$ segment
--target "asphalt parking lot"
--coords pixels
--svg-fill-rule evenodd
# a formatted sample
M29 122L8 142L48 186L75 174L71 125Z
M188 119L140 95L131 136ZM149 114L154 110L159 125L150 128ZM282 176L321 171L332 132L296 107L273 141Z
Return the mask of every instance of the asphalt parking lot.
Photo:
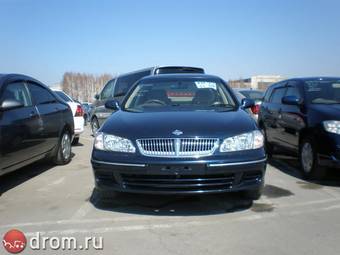
M296 159L276 156L267 167L266 184L264 194L259 201L254 202L243 200L238 194L195 196L154 196L123 194L107 199L101 199L93 190L93 179L90 161L92 139L88 128L81 138L78 146L73 147L73 161L65 166L54 166L38 163L22 169L0 178L0 235L13 228L21 230L29 237L38 232L46 236L73 236L79 239L90 236L102 236L104 241L104 249L97 254L246 254L339 254L340 248L340 173L332 172L327 179L319 184L302 180L296 168ZM25 251L24 254L65 254L65 252L48 249L44 251ZM66 254L95 254L94 249L87 251L71 251ZM5 254L2 246L0 254Z

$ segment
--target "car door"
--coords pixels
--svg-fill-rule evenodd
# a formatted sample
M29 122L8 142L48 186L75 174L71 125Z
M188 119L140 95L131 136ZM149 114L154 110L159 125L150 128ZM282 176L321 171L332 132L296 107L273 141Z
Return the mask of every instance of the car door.
M42 122L42 126L43 128L42 133L42 137L43 143L41 148L43 152L47 152L53 149L59 138L60 126L62 122L62 116L60 104L55 96L49 89L42 85L28 80L27 85L31 94L32 100L36 108Z
M16 165L23 164L27 161L32 159L40 154L41 138L42 127L40 119L36 109L32 103L30 94L24 81L20 80L18 81L14 81L4 85L3 89L0 96L0 101L1 105L7 99L19 101L22 105L21 107L0 111L0 147L1 161L0 161L2 172L6 172L16 167Z
M151 70L146 70L122 76L120 76L117 80L117 82L114 88L114 97L117 101L122 102L125 96L130 89L136 82L142 78L151 74Z
M98 100L96 100L95 104L95 108L94 115L96 116L100 126L101 126L104 121L112 114L112 110L105 108L105 102L108 100L113 98L113 94L114 88L116 81L116 79L112 79L114 80L111 80L105 85L100 94Z
M277 122L280 114L281 108L281 102L282 98L285 94L286 88L284 87L285 83L280 83L272 89L272 91L268 99L266 99L262 107L261 119L263 119L263 123L266 131L266 137L268 141L268 142L277 144L278 140L278 124Z
M296 152L299 146L299 136L300 130L305 127L305 120L304 122L305 117L301 110L301 106L295 105L287 105L283 104L282 106L281 117L279 121L279 125L281 126L281 130L280 137L282 137L282 144L285 148ZM301 90L301 86L299 86L299 81L288 81L287 88L285 96L295 96L301 99L303 94Z
M279 86L275 88L274 88L269 102L267 112L268 110L267 124L266 129L266 133L268 141L274 144L279 146L282 142L282 137L280 137L281 129L280 122L282 106L282 99L285 94L286 90L285 84L283 83Z

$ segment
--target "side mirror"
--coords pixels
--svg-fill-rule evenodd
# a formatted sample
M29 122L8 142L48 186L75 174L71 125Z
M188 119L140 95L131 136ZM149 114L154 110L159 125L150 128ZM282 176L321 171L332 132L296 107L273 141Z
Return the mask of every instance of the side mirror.
M109 100L105 102L105 108L116 111L119 110L120 110L119 102L116 100Z
M0 110L3 111L24 107L24 104L21 102L17 100L13 99L5 99L2 103L0 107Z
M97 100L99 100L100 96L99 94L95 94L94 98Z
M255 101L252 99L247 98L243 98L241 102L241 108L244 109L250 108L255 105Z
M282 98L282 103L288 105L294 105L298 106L301 105L302 101L301 99L295 96L286 96Z

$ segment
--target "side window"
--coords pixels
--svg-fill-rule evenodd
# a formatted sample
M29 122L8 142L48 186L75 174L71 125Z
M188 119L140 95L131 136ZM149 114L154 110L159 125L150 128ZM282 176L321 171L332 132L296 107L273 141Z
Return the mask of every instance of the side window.
M100 96L101 100L106 100L112 97L112 92L115 81L116 80L112 80L108 82L103 89Z
M146 76L150 75L150 70L146 71L136 73L129 75L119 77L116 84L115 91L114 95L124 94L128 92L132 85L140 79Z
M265 91L264 102L269 102L271 94L272 94L272 88L268 88L266 92Z
M289 82L286 94L286 96L296 96L297 98L301 98L301 94L298 87L297 88L297 83L295 82Z
M7 99L10 99L18 101L22 103L25 107L27 106L31 106L32 104L30 96L28 91L24 83L25 82L16 82L14 83L8 84L3 92L0 102L2 102Z
M286 88L281 88L283 87L274 89L270 100L271 103L280 104L282 103L282 98L284 97L286 90Z
M39 85L33 83L29 83L28 85L33 101L36 105L52 103L56 102L56 98L45 88Z

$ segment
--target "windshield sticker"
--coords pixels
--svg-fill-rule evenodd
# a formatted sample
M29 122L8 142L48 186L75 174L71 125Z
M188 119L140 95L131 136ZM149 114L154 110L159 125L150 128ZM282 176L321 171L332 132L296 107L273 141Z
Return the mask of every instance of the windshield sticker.
M197 88L202 89L209 88L207 89L212 89L216 90L217 88L215 87L217 87L215 82L198 81L197 81L195 83L197 87Z

